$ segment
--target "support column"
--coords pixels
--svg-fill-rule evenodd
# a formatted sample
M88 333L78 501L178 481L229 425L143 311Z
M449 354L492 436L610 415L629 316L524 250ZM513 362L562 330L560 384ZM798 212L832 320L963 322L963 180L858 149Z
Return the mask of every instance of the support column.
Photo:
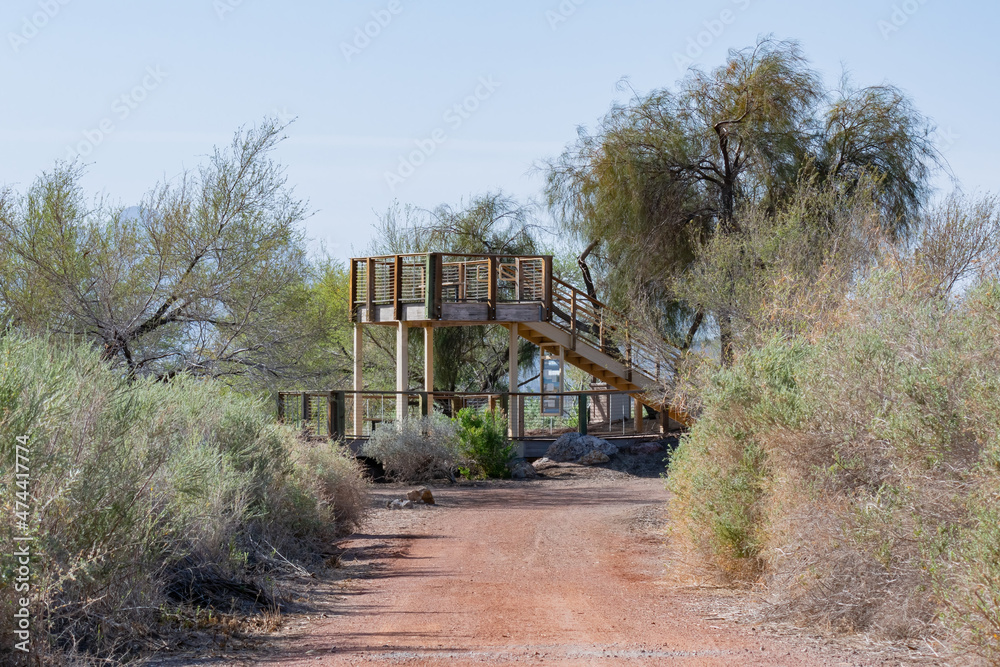
M409 388L408 329L408 323L404 321L399 321L397 332L396 359L396 381L397 401L396 420L402 420L406 418L408 410L408 397L405 393Z
M642 434L644 430L643 416L643 405L637 396L634 400L634 408L635 412L634 417L634 429L637 435Z
M364 386L363 375L363 328L361 322L356 322L354 330L354 382L353 387L355 392L353 396L353 436L358 437L363 437L364 419L364 407L361 392Z
M509 353L508 357L509 375L509 385L510 399L508 403L508 412L509 434L511 438L517 437L519 433L518 424L519 412L518 408L519 400L517 394L519 390L518 384L519 380L518 365L518 347L519 337L517 331L517 324L512 322L509 326Z
M433 403L434 379L434 330L432 326L428 324L424 328L424 391L430 394L429 399Z

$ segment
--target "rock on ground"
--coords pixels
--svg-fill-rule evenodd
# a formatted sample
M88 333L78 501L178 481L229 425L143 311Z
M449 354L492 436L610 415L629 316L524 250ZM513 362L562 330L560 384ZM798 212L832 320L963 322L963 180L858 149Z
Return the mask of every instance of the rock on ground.
M597 465L609 462L611 458L606 454L596 449L586 454L579 459L578 463L582 465Z
M522 458L523 459L515 459L508 464L511 471L511 475L512 479L520 480L525 479L533 479L539 477L535 467Z
M609 458L618 453L618 448L610 442L590 435L584 436L577 433L568 433L559 437L546 451L546 458L559 462L577 462L584 456L594 451L601 453Z
M420 502L427 504L435 504L435 500L431 491L426 487L421 487L407 492L407 499L413 503Z

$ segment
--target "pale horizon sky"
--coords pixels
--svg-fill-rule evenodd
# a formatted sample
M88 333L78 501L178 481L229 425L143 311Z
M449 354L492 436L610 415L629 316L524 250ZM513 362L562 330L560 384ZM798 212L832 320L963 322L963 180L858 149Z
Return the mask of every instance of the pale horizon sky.
M578 0L478 4L400 0L345 2L238 0L177 0L168 4L103 0L7 0L0 10L0 66L5 82L0 129L0 185L23 191L42 171L78 152L87 164L86 188L129 205L158 182L197 166L214 145L226 145L237 127L258 122L267 114L295 120L277 154L297 192L316 212L306 223L308 236L341 260L367 246L375 218L395 201L428 209L498 188L525 201L540 199L543 176L534 166L560 153L582 125L592 129L612 103L632 96L617 85L624 76L639 93L671 85L683 75L687 56L706 69L722 63L728 49L752 45L761 34L796 40L832 88L845 68L857 86L889 82L900 86L938 126L942 150L958 182L968 192L998 191L1000 138L981 129L999 94L993 85L1000 55L993 46L1000 10L993 3L925 0L816 3L757 0L720 0L702 3ZM419 167L399 169L415 153ZM937 179L943 193L952 187L943 175Z

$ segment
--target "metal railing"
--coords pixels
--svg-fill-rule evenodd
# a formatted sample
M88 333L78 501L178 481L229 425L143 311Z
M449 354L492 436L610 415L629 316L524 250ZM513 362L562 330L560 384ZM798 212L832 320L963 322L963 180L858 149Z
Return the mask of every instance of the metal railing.
M404 254L350 259L350 301L354 318L358 307L409 304L425 304L428 309L427 319L436 319L435 306L444 303L487 303L494 306L498 303L548 303L549 297L552 257L545 256L461 255L442 253Z
M402 418L416 418L436 412L453 418L463 408L482 410L501 410L508 416L509 437L519 440L544 439L568 432L610 436L660 433L667 425L666 421L646 419L636 410L641 393L610 390L549 393L526 392L510 393L338 391L278 392L277 397L278 420L300 429L307 437L324 439L367 438L378 428Z

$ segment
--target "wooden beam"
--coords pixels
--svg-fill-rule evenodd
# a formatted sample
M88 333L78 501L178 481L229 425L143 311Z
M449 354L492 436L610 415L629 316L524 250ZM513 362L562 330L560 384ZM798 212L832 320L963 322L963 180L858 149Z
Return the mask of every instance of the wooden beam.
M366 290L366 300L367 320L370 322L374 321L375 281L375 260L369 257L367 261Z
M351 258L350 262L349 281L349 318L351 322L357 322L357 309L356 305L357 297L357 260Z
M543 267L543 302L545 310L544 317L544 321L551 321L552 317L553 293L552 287L553 273L553 260L552 256L545 256L542 261Z
M634 427L637 434L642 434L644 429L643 416L643 405L637 396L634 400L635 417L634 415Z
M398 255L395 257L394 270L393 299L394 313L394 319L399 320L403 320L402 311L402 304L400 296L402 291L403 257Z
M408 323L404 321L399 321L397 329L396 364L396 377L397 407L396 418L400 421L406 419L408 410L408 395L404 393L409 390L408 337Z
M354 437L363 437L364 417L364 409L362 396L360 392L364 391L363 370L363 341L362 330L363 326L360 322L356 322L354 333L354 377L353 388L355 392L354 396L353 415Z
M517 424L518 420L517 399L518 385L519 378L518 373L518 332L516 323L510 323L509 330L508 367L510 400L508 413L509 435L512 438L517 437L519 432Z
M498 260L495 256L488 259L488 284L487 299L489 311L489 319L495 320L497 315L498 291Z
M434 381L434 327L428 324L424 328L424 391L428 393L430 401L433 401Z

